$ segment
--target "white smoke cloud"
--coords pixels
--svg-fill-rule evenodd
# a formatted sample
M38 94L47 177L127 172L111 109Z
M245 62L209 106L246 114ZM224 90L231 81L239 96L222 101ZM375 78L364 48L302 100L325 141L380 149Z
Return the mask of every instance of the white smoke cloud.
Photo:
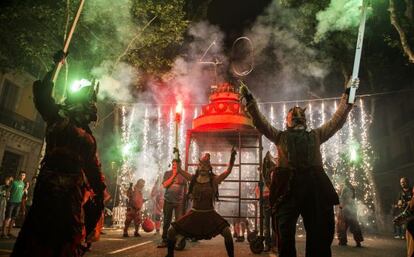
M341 31L345 30L349 28L356 27L359 23L361 13L360 8L362 4L362 0L331 0L329 6L324 10L317 13L316 17L318 21L317 29L314 40L318 42L324 39L327 33L331 31Z
M256 70L249 80L255 83L263 86L257 90L259 94L270 98L273 95L290 99L297 97L308 97L307 93L310 89L309 84L313 81L317 81L321 82L330 70L329 66L332 60L321 58L319 50L314 48L307 42L303 42L292 30L289 26L289 21L296 20L298 14L293 12L288 9L283 9L275 0L268 8L262 16L259 16L255 24L246 33L248 37L252 40L255 47L255 59L256 67L261 70Z
M184 101L184 103L201 103L206 102L208 92L210 85L215 84L217 76L217 82L223 82L224 75L228 60L223 51L223 40L224 36L218 27L212 25L207 22L201 22L193 25L189 28L188 32L191 42L185 43L186 47L185 51L179 56L175 60L170 71L163 76L163 83L167 86L160 91L157 87L150 86L157 102L165 104L167 102L171 103L171 99L166 99L172 95L176 98L175 99ZM217 66L217 74L215 73L213 62L220 62Z
M100 91L98 95L100 99L108 99L113 100L117 102L131 102L133 99L130 89L131 85L135 84L138 80L139 75L137 70L131 66L127 64L122 62L117 64L116 67L113 67L113 63L109 61L104 61L100 66L95 68L91 70L92 75L96 77L100 82Z

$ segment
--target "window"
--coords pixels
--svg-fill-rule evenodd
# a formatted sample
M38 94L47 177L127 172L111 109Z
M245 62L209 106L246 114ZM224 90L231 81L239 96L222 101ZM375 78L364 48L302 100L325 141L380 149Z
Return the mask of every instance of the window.
M3 84L3 88L0 97L0 107L9 110L14 111L15 109L16 103L18 98L19 88L18 86L7 79L5 79Z

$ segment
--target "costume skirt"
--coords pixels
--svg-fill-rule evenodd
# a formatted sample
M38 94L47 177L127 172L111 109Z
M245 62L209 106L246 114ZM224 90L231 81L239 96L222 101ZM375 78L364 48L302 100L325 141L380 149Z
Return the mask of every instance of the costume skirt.
M175 222L171 224L178 234L185 236L183 237L194 238L200 240L206 239L207 240L212 238L216 236L222 232L225 227L230 226L229 223L214 210L204 211L191 210Z

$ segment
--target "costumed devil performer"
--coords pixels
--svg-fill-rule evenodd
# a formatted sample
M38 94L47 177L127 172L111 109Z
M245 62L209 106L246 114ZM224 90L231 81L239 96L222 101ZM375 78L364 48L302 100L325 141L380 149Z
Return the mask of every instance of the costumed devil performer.
M343 184L339 194L340 206L337 215L337 234L340 246L347 246L347 233L348 227L353 236L357 247L361 247L361 243L364 239L362 233L361 228L358 221L357 213L357 209L355 201L356 196L354 187L348 178L346 178Z
M173 163L173 171L178 171L186 180L190 181L189 192L193 200L193 207L188 213L173 223L168 231L168 252L167 257L174 257L174 251L176 236L179 235L189 238L194 238L198 240L204 239L208 240L220 234L224 237L226 250L229 257L234 257L234 245L229 223L214 210L214 203L218 196L218 185L229 176L233 167L235 160L236 152L233 147L231 151L231 155L227 170L219 175L215 175L212 171L212 166L210 162L210 154L206 153L200 160L194 176L186 171L181 169L179 157ZM174 150L178 153L178 148Z
M277 167L272 177L269 200L274 210L278 226L279 243L278 248L280 257L296 257L295 240L295 233L298 216L302 215L306 233L306 257L331 257L331 245L334 235L334 215L333 206L339 204L338 196L331 182L323 169L320 145L325 142L337 132L344 124L353 105L347 103L349 88L343 96L339 105L331 120L316 129L309 129L306 124L305 109L294 107L289 110L286 119L287 130L281 131L272 126L260 112L253 96L246 86L242 83L241 94L246 102L246 106L256 128L277 146L278 156ZM355 79L351 85L356 87L359 80Z
M85 234L85 227L90 228L95 226L101 216L104 205L104 191L106 187L97 155L97 148L96 141L89 127L89 123L97 120L97 110L96 106L97 94L97 88L94 84L82 86L76 91L68 90L66 99L62 105L56 103L52 96L54 84L51 78L53 72L49 72L42 81L35 81L33 86L34 104L46 123L46 150L41 165L36 186L34 192L33 203L14 246L12 257L70 257L81 256L85 250L81 243ZM54 63L63 62L65 55L63 51L54 55ZM88 209L83 212L83 204L90 201ZM94 191L87 195L86 191Z

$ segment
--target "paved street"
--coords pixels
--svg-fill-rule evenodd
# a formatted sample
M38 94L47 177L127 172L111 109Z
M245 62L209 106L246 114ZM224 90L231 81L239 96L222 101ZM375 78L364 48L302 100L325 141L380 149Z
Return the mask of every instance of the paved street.
M100 256L111 257L164 257L166 253L166 249L159 249L155 247L160 237L153 234L142 233L142 238L123 238L121 230L107 229L99 242L94 244L91 252L88 253L84 256L91 257L96 257ZM337 246L335 241L332 248L334 257L405 257L405 241L401 240L397 240L390 237L383 237L367 236L362 248L356 248L352 246L344 247ZM226 257L224 246L222 238L218 237L209 241L201 241L197 243L192 243L188 242L185 251L176 252L176 257L206 257L210 256L217 257ZM236 250L235 251L237 257L270 256L278 256L270 253L264 253L257 255L251 253L247 243L235 243ZM0 243L0 256L9 256L13 244L13 240L2 240ZM304 257L304 238L298 238L298 257ZM353 244L351 237L349 241Z

